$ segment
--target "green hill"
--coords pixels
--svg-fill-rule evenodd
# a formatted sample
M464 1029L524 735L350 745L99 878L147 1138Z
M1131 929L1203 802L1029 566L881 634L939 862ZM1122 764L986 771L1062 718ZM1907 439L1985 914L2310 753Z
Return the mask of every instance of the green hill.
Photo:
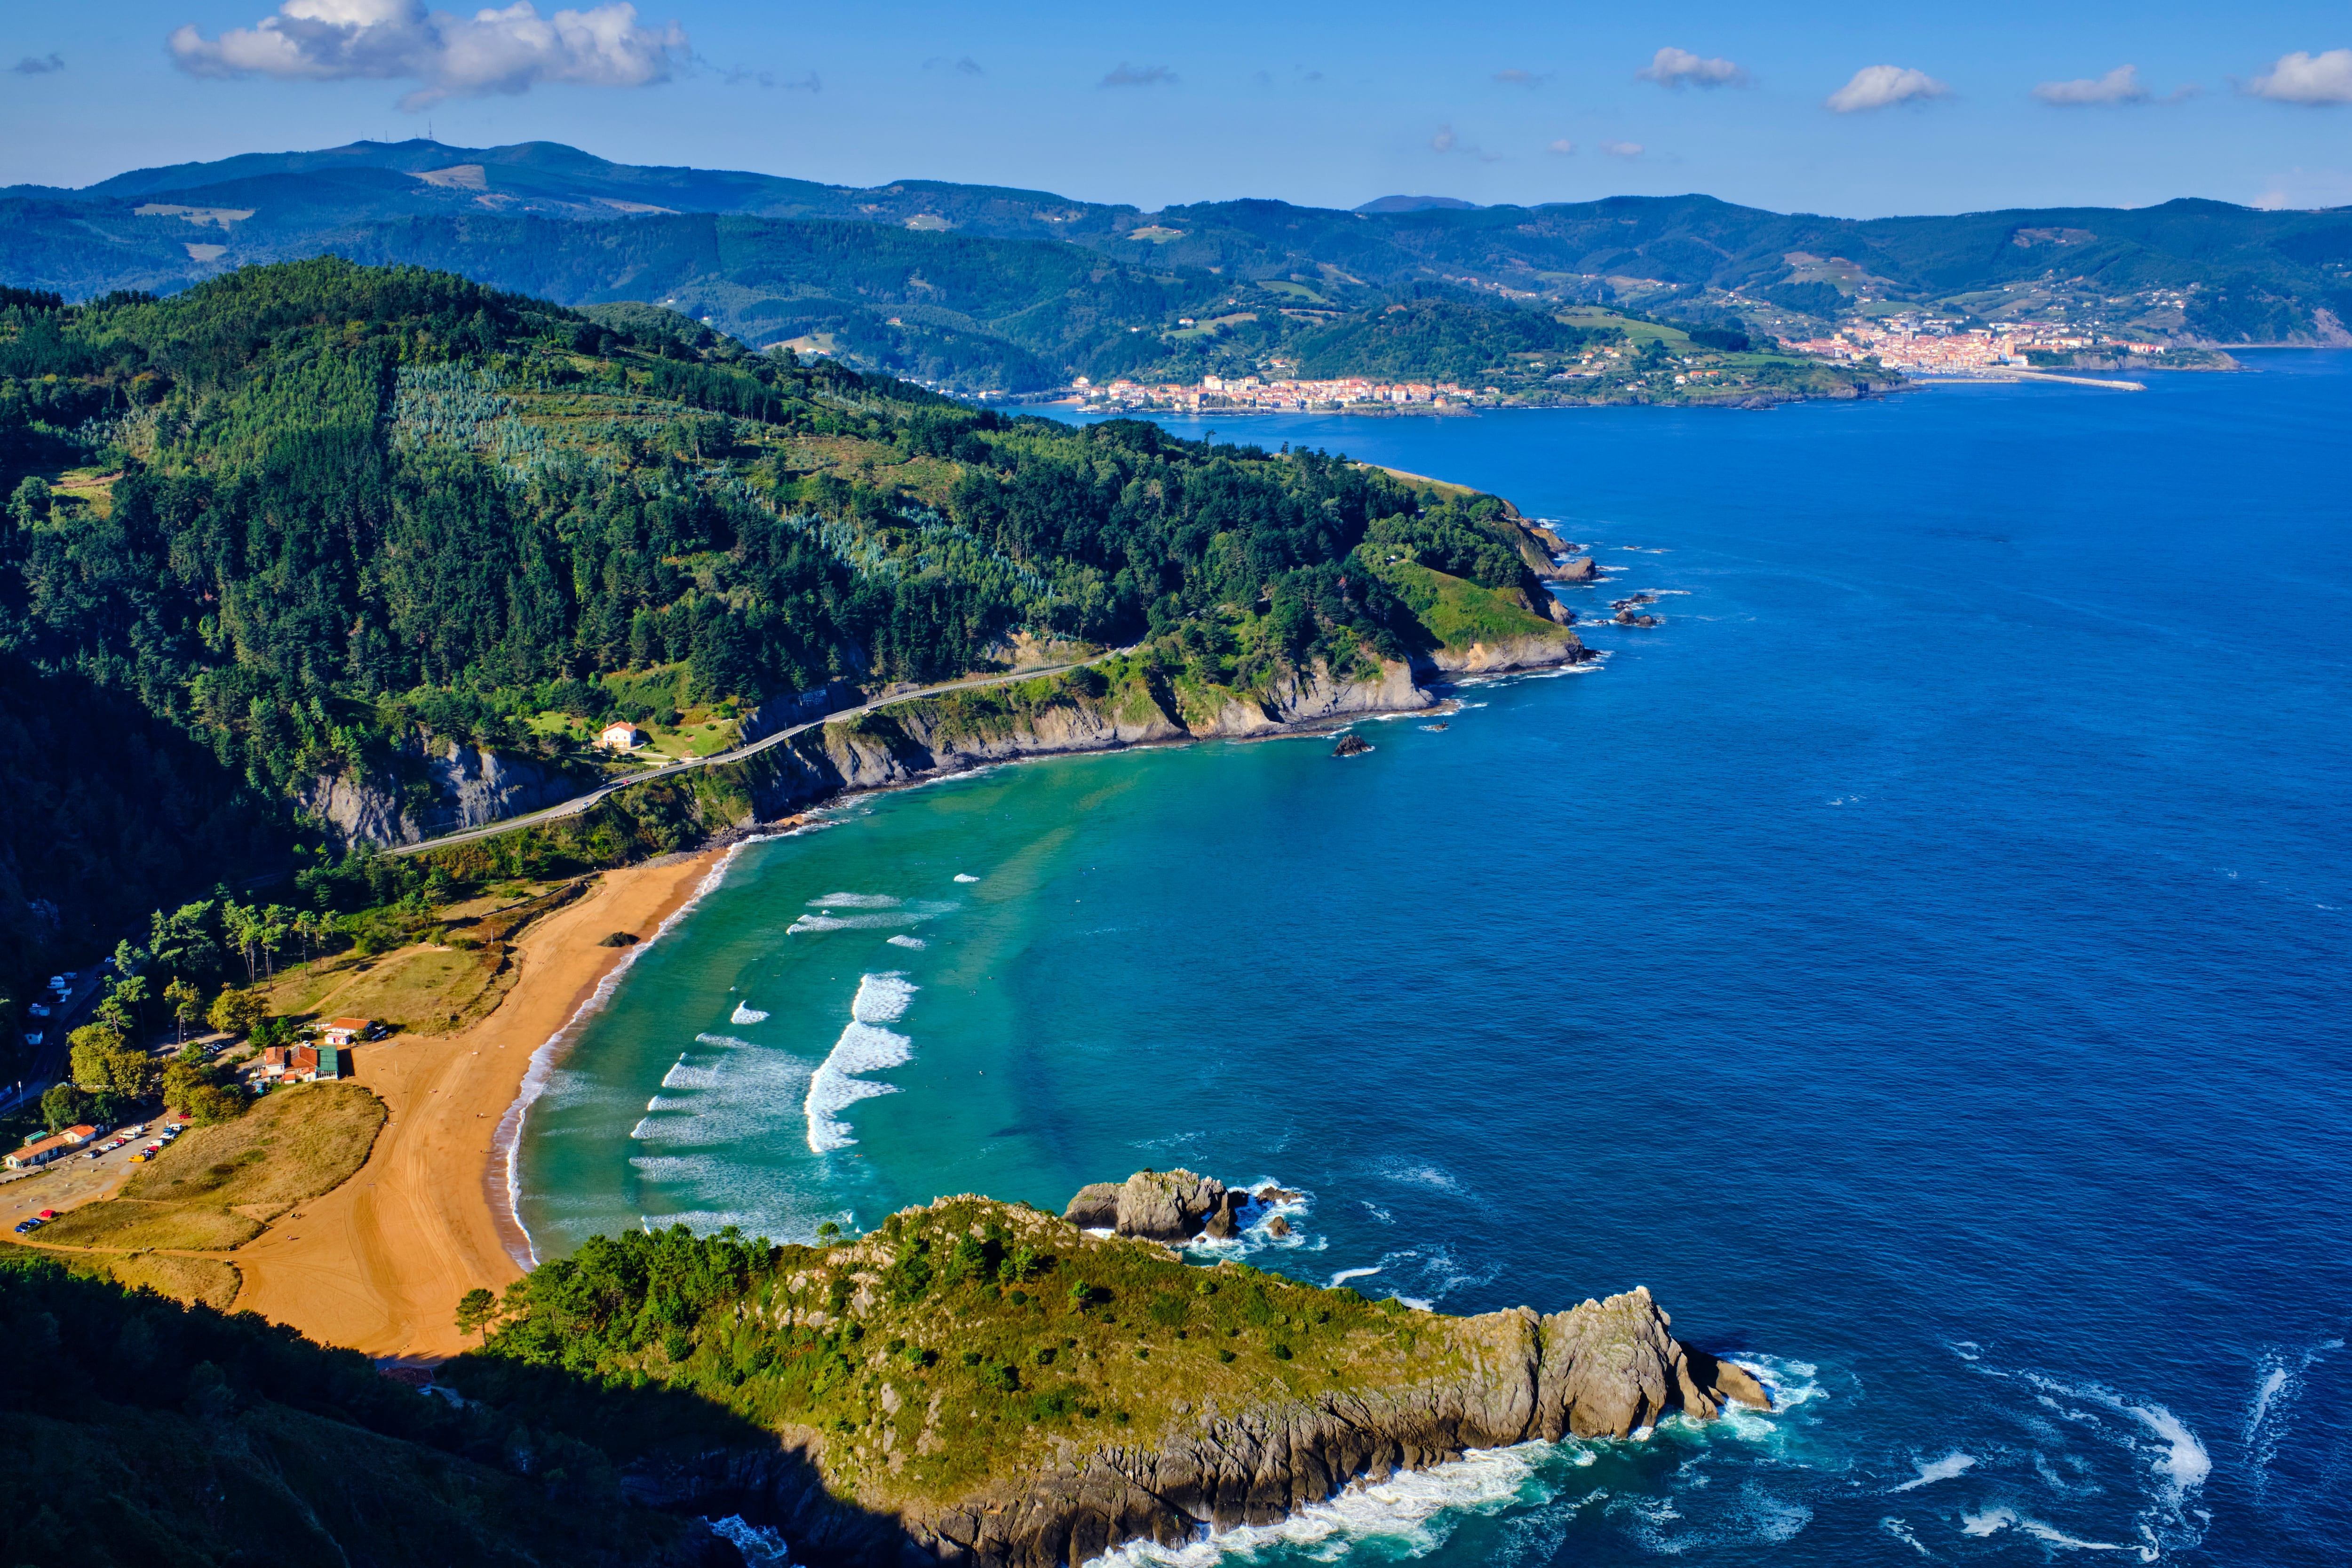
M16 807L0 819L0 919L22 987L55 955L113 937L220 879L302 870L301 902L383 904L415 889L387 871L332 875L321 826L298 816L296 797L335 777L391 780L430 799L432 748L483 747L551 773L604 772L586 726L620 716L707 747L744 710L832 681L927 681L994 665L1015 635L1098 647L1151 641L1222 689L1261 689L1288 671L1407 658L1443 643L1353 552L1373 527L1430 521L1486 536L1516 591L1535 591L1498 504L1441 500L1333 455L1190 442L1135 421L1073 427L957 405L917 387L786 353L753 355L677 312L643 307L583 314L439 273L324 259L233 272L163 300L125 294L75 307L22 295L0 310L0 733L16 741L0 772ZM648 850L674 847L680 827L649 816L626 830Z
M88 299L123 288L170 291L244 264L324 254L440 268L571 305L633 300L673 306L757 345L801 339L865 366L971 390L1024 391L1087 376L1192 377L1263 370L1312 339L1318 369L1433 380L1481 370L1447 333L1423 357L1388 353L1379 313L1432 286L1477 310L1506 312L1596 301L1788 335L1858 309L1911 305L1988 320L2027 312L2187 343L2339 340L2352 307L2352 209L2286 214L2186 199L2143 209L2067 208L1864 220L1769 213L1696 195L1512 206L1337 211L1263 200L1192 204L1150 213L1030 191L912 180L861 190L748 173L619 165L552 142L471 149L411 140L133 172L81 190L18 186L0 192L0 282ZM1543 334L1509 320L1469 336ZM1181 328L1183 317L1228 322L1214 334Z

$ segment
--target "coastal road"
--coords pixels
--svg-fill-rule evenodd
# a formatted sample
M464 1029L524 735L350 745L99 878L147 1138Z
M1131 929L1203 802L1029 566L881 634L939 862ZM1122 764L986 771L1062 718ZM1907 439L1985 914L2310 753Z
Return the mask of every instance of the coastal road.
M582 814L604 798L622 789L707 766L735 762L776 746L807 731L898 704L951 692L1031 679L1092 666L1130 653L1133 648L1118 648L1079 661L1028 668L1005 674L969 679L893 694L782 730L748 745L679 762L612 782L551 807L389 849L391 855L411 855L492 837Z

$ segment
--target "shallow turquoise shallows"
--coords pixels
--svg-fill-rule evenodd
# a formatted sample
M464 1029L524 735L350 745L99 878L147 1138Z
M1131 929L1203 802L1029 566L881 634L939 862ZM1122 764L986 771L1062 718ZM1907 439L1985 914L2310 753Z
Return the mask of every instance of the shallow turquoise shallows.
M1374 752L1339 761L1324 737L1025 763L841 805L823 828L743 847L698 907L643 952L531 1110L520 1154L520 1213L542 1257L601 1230L677 1221L799 1238L958 1191L1060 1206L1079 1184L1169 1165L1305 1189L1293 1238L1242 1243L1259 1265L1465 1312L1649 1286L1688 1339L1763 1370L1783 1408L1700 1430L1673 1421L1642 1442L1516 1448L1349 1496L1280 1528L1199 1543L1186 1561L1486 1563L2042 1563L2087 1552L2185 1563L2338 1563L2352 1548L2352 1445L2335 1391L2352 1366L2348 909L2352 910L2352 362L2275 353L2251 376L2155 375L2138 395L2034 386L1954 388L1760 414L1587 411L1457 419L1221 421L1216 439L1307 443L1498 491L1596 548L1612 580L1566 596L1581 614L1637 588L1661 594L1661 628L1592 630L1598 669L1465 687L1458 712L1360 724Z

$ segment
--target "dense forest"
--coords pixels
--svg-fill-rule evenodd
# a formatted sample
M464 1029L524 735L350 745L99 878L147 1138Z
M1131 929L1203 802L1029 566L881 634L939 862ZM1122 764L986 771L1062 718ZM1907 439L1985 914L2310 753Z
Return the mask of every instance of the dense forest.
M526 752L542 742L546 715L631 713L631 672L677 670L671 689L733 710L833 679L921 680L983 666L1019 634L1114 646L1166 635L1213 651L1225 678L1244 686L1286 668L1409 653L1424 634L1375 572L1349 564L1366 534L1495 586L1533 584L1490 525L1501 504L1486 497L1433 505L1400 480L1328 454L1190 442L1131 420L1074 427L958 405L916 387L782 352L757 355L667 311L586 315L440 273L325 259L241 270L165 300L121 293L78 306L19 291L0 305L0 732L15 810L0 831L0 921L26 971L62 943L101 942L226 878L278 868L305 836L287 800L306 777L402 767L403 744L422 734Z

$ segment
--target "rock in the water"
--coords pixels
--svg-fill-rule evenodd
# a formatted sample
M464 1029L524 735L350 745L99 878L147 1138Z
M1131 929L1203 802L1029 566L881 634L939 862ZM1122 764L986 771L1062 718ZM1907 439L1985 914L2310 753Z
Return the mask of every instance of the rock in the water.
M1166 1173L1138 1172L1123 1184L1093 1184L1080 1190L1066 1208L1063 1218L1084 1228L1112 1228L1121 1235L1167 1242L1189 1240L1206 1232L1223 1237L1232 1237L1243 1194L1226 1189L1223 1183L1181 1169ZM1222 1223L1223 1229L1213 1229L1213 1221Z
M1594 560L1588 555L1556 565L1540 574L1544 580L1572 583L1588 583L1600 580L1601 573Z
M1630 607L1619 611L1614 617L1615 624L1641 627L1654 627L1661 624L1657 616L1645 614L1638 614Z
M1283 1216L1276 1215L1269 1219L1266 1226L1267 1235L1276 1238L1288 1237L1292 1233L1291 1227Z
M1305 1195L1299 1192L1285 1189L1270 1184L1256 1190L1254 1195L1258 1202L1268 1205L1300 1201Z
M1346 757L1366 753L1374 750L1373 746L1360 736L1351 732L1342 737L1335 747L1332 754L1337 757Z

